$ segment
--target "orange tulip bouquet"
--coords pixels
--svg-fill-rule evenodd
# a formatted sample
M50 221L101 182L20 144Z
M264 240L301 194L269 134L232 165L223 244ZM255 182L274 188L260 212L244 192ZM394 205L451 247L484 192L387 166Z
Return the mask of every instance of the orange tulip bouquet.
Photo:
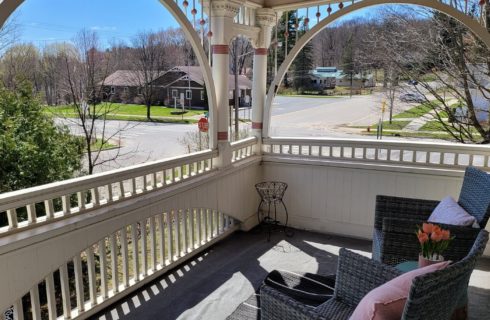
M419 257L419 265L422 266L435 262L443 261L444 259L442 253L446 250L450 243L454 238L450 236L450 231L442 229L440 226L434 224L428 223L423 223L422 227L419 227L417 234L418 239L421 246L422 253Z

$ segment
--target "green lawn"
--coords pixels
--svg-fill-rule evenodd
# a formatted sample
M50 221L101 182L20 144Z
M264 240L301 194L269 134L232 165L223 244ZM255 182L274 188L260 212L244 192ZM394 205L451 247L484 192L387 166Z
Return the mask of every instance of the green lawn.
M445 131L444 125L439 121L435 120L433 121L429 121L422 126L419 130L420 131Z
M113 120L129 120L144 121L146 118L146 106L142 105L110 103L104 103L97 107L101 110L106 107L109 113L107 118ZM151 106L151 115L155 121L161 121L168 120L172 122L196 122L189 119L190 117L204 114L204 111L200 110L189 110L183 115L174 115L170 113L175 110L173 108L158 106ZM53 107L49 106L45 107L48 112L61 115L68 117L76 117L77 115L75 110L72 106L67 105L63 106L59 106ZM179 112L181 109L177 109Z
M383 136L386 137L401 137L422 138L438 139L445 140L454 140L449 134L443 133L436 133L414 132L395 132L383 131ZM364 133L368 135L376 135L376 131L372 131L368 133L364 131Z
M392 121L391 125L389 122L390 121L384 121L383 124L383 130L401 130L411 122L409 121ZM375 131L377 127L377 124L376 124L371 127L373 127Z
M426 103L423 103L394 116L393 118L417 118L422 116L427 113L433 109L430 104Z
M111 142L105 143L102 147L102 144L100 140L97 140L95 143L91 144L91 150L99 150L99 149L103 150L107 150L116 148L120 147L118 145L110 143Z

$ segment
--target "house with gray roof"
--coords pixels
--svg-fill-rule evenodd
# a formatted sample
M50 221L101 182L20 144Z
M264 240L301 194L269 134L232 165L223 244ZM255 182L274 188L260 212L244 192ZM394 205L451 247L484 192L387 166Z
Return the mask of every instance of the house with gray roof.
M183 104L187 107L203 109L208 109L207 97L206 96L204 78L199 66L177 66L167 71L157 71L148 78L152 78L153 88L154 88L152 105L180 106ZM103 82L104 90L107 94L107 100L118 103L139 104L143 104L143 98L141 92L144 82L145 77L142 71L128 70L117 70L106 78ZM240 102L240 106L251 106L251 95L252 83L245 75L238 75L238 83ZM229 91L230 105L234 104L234 75L229 75Z
M374 87L375 83L374 78L372 74L360 74L360 73L353 75L352 82L351 82L350 75L346 74L341 70L334 67L318 67L308 73L312 83L312 86L320 90L328 89L332 89L337 86L342 87L350 87L352 83L352 88L359 88Z

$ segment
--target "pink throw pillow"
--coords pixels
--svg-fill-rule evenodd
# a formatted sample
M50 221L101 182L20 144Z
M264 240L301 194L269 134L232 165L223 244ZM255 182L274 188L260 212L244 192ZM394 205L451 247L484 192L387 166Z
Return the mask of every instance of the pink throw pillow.
M450 195L441 200L430 216L428 222L436 223L440 223L453 225L464 226L469 226L473 225L476 221L475 217L466 212Z
M416 269L412 271L405 273L378 287L369 292L360 302L351 316L350 320L383 320L400 319L414 278L418 276L446 268L451 261L445 261L439 263Z

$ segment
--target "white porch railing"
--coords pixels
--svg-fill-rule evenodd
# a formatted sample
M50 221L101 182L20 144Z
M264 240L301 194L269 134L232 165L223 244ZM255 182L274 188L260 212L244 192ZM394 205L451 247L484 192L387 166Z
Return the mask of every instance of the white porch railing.
M320 139L310 138L271 138L264 139L262 148L265 155L284 155L290 157L355 161L384 164L405 165L413 165L438 168L456 168L461 169L467 166L473 166L490 171L490 146L482 145L470 145L446 143L416 142L372 140L357 140L324 138Z
M217 157L217 151L208 150L189 155L181 156L159 161L147 163L117 170L26 189L0 195L0 215L7 215L8 225L0 226L0 234L7 234L26 228L54 222L76 214L83 214L95 208L108 205L113 202L134 197L184 181L195 178L213 169L213 158Z
M238 226L233 218L216 211L202 208L170 211L128 225L105 237L77 254L69 261L47 275L43 281L34 285L26 295L14 303L10 312L15 320L32 319L56 319L60 316L64 319L86 318L121 298L141 284L145 284L205 249L205 248L236 230Z
M255 137L251 137L246 139L231 143L231 148L233 153L232 156L232 162L236 162L250 157L254 155L254 151L253 149L257 142L257 138Z
M187 260L240 227L250 227L255 215L255 191L252 186L260 180L259 158L253 157L257 138L251 138L231 144L235 166L225 166L222 171L213 165L218 152L209 150L197 153L27 189L0 195L0 213L7 215L9 224L0 229L0 268L4 271L0 282L5 291L0 293L0 310L12 305L8 312L16 319L86 318Z

